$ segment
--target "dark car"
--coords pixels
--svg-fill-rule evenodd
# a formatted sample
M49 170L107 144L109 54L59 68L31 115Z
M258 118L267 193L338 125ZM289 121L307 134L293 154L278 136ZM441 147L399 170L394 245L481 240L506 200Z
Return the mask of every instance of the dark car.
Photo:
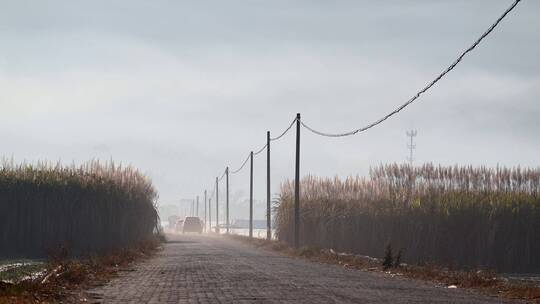
M193 232L202 233L203 227L202 221L201 221L199 217L186 217L183 224L182 233L191 232Z

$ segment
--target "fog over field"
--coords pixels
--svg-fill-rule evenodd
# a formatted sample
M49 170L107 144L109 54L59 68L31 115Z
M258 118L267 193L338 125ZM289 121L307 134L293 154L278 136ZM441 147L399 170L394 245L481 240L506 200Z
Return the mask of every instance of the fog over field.
M445 68L495 20L511 1L473 0L445 1L419 0L395 1L199 1L191 3L160 1L12 1L0 0L0 88L2 155L22 161L46 160L81 163L89 159L116 160L137 167L152 177L163 205L202 194L205 187L211 191L216 176L221 174L227 164L236 169L251 150L259 149L265 142L267 129L277 136L300 111L306 124L330 132L349 131L371 122L407 100ZM540 38L540 1L522 1L517 13L513 12L463 63L411 107L367 133L342 139L324 139L302 130L302 173L324 176L368 175L369 167L382 163L406 161L406 129L418 129L416 163L538 166L540 101ZM273 191L277 194L280 182L294 176L294 137L292 133L272 145ZM263 203L265 196L265 154L255 159L255 198ZM248 169L230 178L235 201L244 201L248 193ZM247 209L238 204L231 217L247 217ZM263 217L262 207L254 217Z

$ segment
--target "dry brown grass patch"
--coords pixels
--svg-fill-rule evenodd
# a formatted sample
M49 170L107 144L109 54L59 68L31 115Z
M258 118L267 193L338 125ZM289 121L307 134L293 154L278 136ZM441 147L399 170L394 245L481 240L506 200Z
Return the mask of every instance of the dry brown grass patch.
M305 258L315 262L340 265L344 267L366 271L371 271L387 273L393 276L402 276L407 278L433 282L447 287L453 285L459 288L472 289L485 294L497 296L502 298L527 300L528 303L540 303L540 286L531 283L521 282L513 282L498 276L495 272L478 270L470 271L456 271L435 265L430 264L421 266L402 264L399 267L390 269L385 271L382 266L382 261L372 257L343 253L338 253L331 249L321 249L314 247L303 247L299 249L294 249L282 242L264 240L235 235L231 235L230 238L251 244L257 247L265 248L283 253L291 256Z
M132 248L120 250L101 256L94 256L77 259L67 259L57 256L50 259L44 273L38 277L11 284L0 282L0 304L7 303L54 303L64 300L69 299L79 291L96 284L107 282L116 275L118 271L128 266L136 261L150 257L160 247L160 242L157 238L142 243Z

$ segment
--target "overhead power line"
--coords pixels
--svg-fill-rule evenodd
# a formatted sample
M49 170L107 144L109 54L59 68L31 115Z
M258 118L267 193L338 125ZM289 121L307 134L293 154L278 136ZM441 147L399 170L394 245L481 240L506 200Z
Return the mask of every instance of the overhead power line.
M229 173L231 174L235 174L241 171L244 167L248 161L250 157L251 153L252 152L250 152L247 157L242 164L237 170L230 171Z
M271 141L275 141L281 139L284 135L288 133L288 132L292 127L296 121L297 118L295 117L291 123L279 136L272 138L270 138Z
M314 133L321 136L330 137L341 137L353 135L367 130L380 124L392 116L396 114L412 103L432 87L447 74L457 66L467 54L476 48L499 24L517 5L522 0L515 0L513 4L508 8L504 12L470 47L461 53L455 61L433 80L406 102L391 112L379 119L363 127L348 132L338 133L330 133L319 131L309 126L301 121L302 126Z
M221 176L222 177L219 177L218 181L221 181L226 174L226 169Z
M293 126L296 121L296 117L295 117L287 128L278 136L274 138L270 138L270 141L275 141L280 139L285 135L288 133L288 132ZM267 148L268 144L265 144L263 147L255 152L254 151L254 156L255 156L261 153Z
M267 145L266 143L262 148L252 154L254 154L254 156L256 156L261 153L266 149Z
M271 138L271 141L275 141L278 140L288 133L288 132L292 127L296 121L296 118L294 118L290 125L278 136L274 138ZM248 161L250 156L250 154L248 154L248 155L242 164L238 169L230 171L229 173L231 174L235 174L239 172L244 168ZM267 145L266 143L264 146L252 154L255 156L259 155L261 153L266 149ZM222 177L218 179L221 181Z

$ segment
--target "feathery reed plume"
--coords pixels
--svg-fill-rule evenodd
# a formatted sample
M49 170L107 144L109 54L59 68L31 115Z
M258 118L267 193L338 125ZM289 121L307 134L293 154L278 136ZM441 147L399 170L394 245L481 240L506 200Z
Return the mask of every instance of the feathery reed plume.
M158 216L155 206L157 194L150 180L133 168L116 165L112 162L103 164L98 161L92 161L78 167L74 165L66 167L59 163L15 164L11 161L4 161L0 169L0 257L42 257L47 255L50 250L65 248L72 254L97 253L129 246L135 243L152 237L158 227Z
M403 261L415 263L431 262L466 267L486 267L504 271L527 271L540 270L540 216L540 169L498 167L494 168L463 166L436 166L429 163L418 167L394 164L383 165L370 169L370 178L352 177L344 179L307 176L301 180L301 239L302 244L376 256L380 256L386 243L404 250ZM286 181L281 185L281 192L275 218L278 238L289 243L293 241L293 205L294 182Z

